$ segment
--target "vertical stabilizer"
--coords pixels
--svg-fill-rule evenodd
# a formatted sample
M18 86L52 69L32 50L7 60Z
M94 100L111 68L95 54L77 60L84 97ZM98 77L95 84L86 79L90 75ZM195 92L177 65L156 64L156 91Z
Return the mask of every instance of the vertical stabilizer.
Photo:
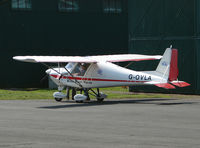
M157 70L156 68L156 72L160 73L161 74L162 74L164 79L168 79L169 77L170 66L171 58L172 49L171 48L167 48L164 53L163 56L163 57L158 65Z
M156 70L156 72L157 72L163 75L163 78L167 80L172 81L177 80L178 74L178 50L176 49L167 48L163 55L163 57L160 62Z

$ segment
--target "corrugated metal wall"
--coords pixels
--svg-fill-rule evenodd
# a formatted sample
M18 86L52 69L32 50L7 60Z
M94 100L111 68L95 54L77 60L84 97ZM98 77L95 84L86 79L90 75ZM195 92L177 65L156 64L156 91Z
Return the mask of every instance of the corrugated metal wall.
M200 93L199 70L199 52L200 48L199 35L199 4L199 0L139 0L128 0L128 8L129 42L129 53L155 54L163 54L164 50L171 45L179 50L179 79L190 83L192 85L190 87L182 88L175 90L169 90L167 91L160 88L153 87L133 87L133 90L137 91L141 91L141 90L150 92L155 91L165 92L180 93ZM134 65L136 69L143 70L148 69L153 66L154 70L156 67L158 62L150 62L150 64L143 63L145 62L141 62Z
M75 13L71 12L58 12L58 0L48 1L50 0L32 0L32 9L27 11L25 10L13 10L11 7L11 0L0 0L0 52L1 50L0 59L1 64L0 83L0 87L43 87L48 85L45 83L40 83L40 79L46 74L44 72L46 68L37 64L23 63L12 60L12 56L19 55L92 55L101 54L124 53L128 53L128 30L127 1L122 1L122 13L118 14L114 14L104 13L102 7L102 0L80 0L80 11Z

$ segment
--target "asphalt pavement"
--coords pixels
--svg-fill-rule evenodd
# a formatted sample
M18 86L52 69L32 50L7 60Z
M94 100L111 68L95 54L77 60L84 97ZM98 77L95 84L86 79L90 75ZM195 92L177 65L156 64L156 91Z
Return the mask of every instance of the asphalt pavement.
M92 102L83 104L77 104L71 101L67 102L56 102L53 100L30 100L0 101L0 148L190 148L200 148L200 99L196 98L188 99L156 99L139 99L107 100L103 103Z

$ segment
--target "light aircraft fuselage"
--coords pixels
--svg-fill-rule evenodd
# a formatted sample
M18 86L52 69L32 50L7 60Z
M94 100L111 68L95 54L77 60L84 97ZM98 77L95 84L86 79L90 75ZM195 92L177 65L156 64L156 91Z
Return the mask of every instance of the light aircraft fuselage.
M80 86L73 82L76 80L85 88L93 88L100 87L98 88L106 87L123 86L138 85L151 84L151 82L161 82L165 83L167 82L165 78L157 74L153 71L147 71L139 72L121 67L112 63L108 62L103 62L101 63L92 63L88 68L84 76L72 76L69 74L65 72L67 71L63 68L57 68L55 71L51 69L47 70L50 77L57 85L75 87L79 87L80 89ZM60 71L60 73L64 73L63 76L62 76L56 72L56 71Z

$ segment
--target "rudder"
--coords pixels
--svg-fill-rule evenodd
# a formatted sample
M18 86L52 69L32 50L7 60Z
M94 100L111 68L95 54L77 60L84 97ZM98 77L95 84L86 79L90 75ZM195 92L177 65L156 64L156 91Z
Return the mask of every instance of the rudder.
M171 58L170 67L169 76L168 80L171 81L177 80L178 76L178 50L176 49L172 49Z

